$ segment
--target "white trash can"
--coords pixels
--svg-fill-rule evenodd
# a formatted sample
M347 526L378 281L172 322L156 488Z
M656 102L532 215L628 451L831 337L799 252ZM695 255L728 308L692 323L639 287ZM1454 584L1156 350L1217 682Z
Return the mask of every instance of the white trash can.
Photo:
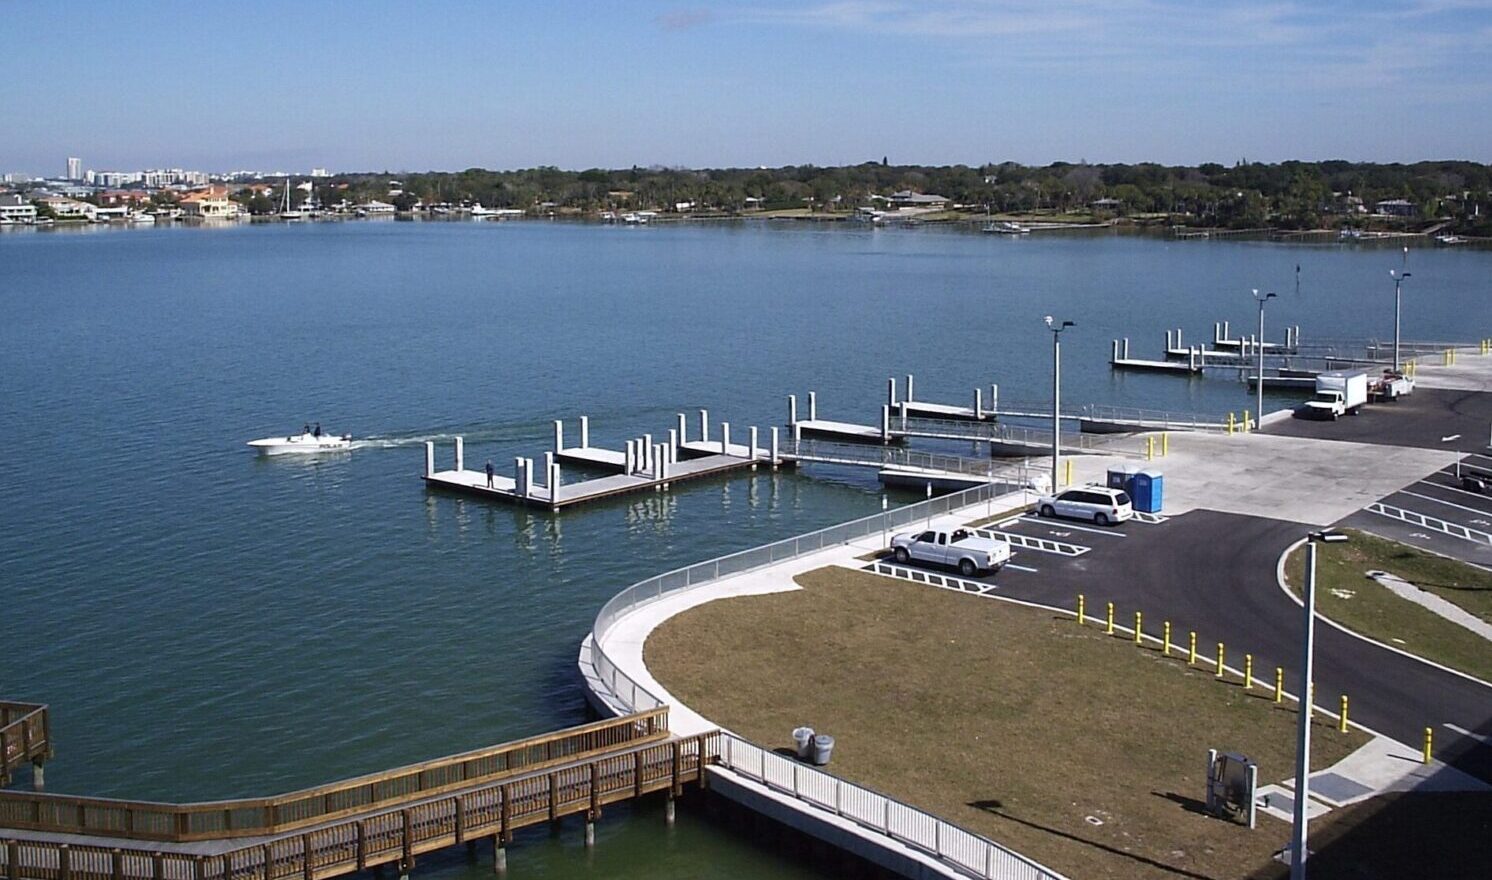
M809 727L800 727L793 730L792 734L795 745L797 757L801 760L807 760L811 757L815 735L815 731Z
M812 746L812 763L821 766L828 764L831 758L835 740L832 736L820 734L813 737Z

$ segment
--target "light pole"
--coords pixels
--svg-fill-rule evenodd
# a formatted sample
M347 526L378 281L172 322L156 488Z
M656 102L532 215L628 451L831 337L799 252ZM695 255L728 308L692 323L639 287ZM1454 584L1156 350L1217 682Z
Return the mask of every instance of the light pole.
M1066 329L1075 325L1073 321L1056 322L1052 316L1048 315L1044 319L1046 326L1053 332L1053 429L1051 490L1055 495L1060 485L1059 478L1060 464L1060 334Z
M1297 689L1298 713L1291 867L1291 880L1305 880L1305 865L1307 858L1307 828L1306 807L1309 795L1310 749L1310 725L1313 708L1312 682L1313 672L1314 610L1317 563L1317 544L1343 542L1348 539L1346 535L1329 531L1311 532L1307 537L1308 554L1306 580L1302 598L1304 625L1300 678Z
M1273 292L1269 292L1261 297L1259 289L1253 289L1252 294L1258 303L1259 321L1257 356L1258 367L1256 384L1257 396L1257 405L1256 418L1260 421L1256 423L1262 427L1263 409L1264 365L1264 306L1267 301L1278 296Z
M1412 273L1405 271L1398 271L1390 269L1389 274L1395 279L1395 307L1393 368L1395 373L1399 372L1401 368L1400 350L1401 302L1401 289L1403 280L1412 277Z

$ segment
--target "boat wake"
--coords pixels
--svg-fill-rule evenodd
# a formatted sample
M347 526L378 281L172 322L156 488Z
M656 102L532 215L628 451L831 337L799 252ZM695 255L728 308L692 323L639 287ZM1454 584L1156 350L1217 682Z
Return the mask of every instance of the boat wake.
M393 449L423 446L426 442L449 443L459 436L469 443L531 439L535 433L531 428L527 430L504 430L498 429L476 430L455 430L431 433L375 435L354 439L349 447L354 450L365 449Z

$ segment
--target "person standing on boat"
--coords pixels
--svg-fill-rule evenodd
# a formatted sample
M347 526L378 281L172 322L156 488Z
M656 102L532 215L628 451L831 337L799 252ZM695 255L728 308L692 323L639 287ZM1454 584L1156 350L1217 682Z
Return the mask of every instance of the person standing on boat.
M322 435L322 429L320 423L316 423L313 433L314 437L319 440Z
M486 481L486 485L489 489L494 488L494 468L490 458L486 463L485 467Z
M303 424L303 435L311 433L311 427L309 423Z

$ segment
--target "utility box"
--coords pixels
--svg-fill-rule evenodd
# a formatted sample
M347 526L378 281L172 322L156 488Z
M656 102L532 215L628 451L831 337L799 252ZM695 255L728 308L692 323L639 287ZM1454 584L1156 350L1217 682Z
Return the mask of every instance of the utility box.
M1139 471L1138 467L1131 465L1122 465L1117 467L1110 468L1107 472L1107 487L1122 490L1133 496L1134 492L1134 480Z
M1135 511L1149 513L1161 513L1163 500L1163 474L1158 470L1140 470L1134 476L1132 488L1128 489Z

